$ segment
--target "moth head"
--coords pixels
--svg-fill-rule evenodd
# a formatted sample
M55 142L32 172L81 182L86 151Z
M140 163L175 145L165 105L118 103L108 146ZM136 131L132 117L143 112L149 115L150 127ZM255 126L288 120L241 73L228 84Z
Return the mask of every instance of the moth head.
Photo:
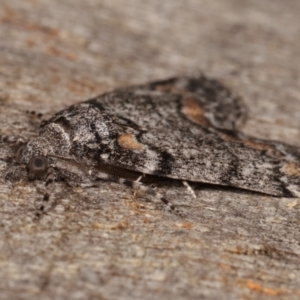
M49 166L49 160L47 156L40 146L42 141L37 141L33 140L23 144L18 147L15 152L15 159L18 164L25 168L30 178L43 178L47 173Z
M48 167L48 161L47 157L39 155L35 156L33 156L30 160L27 165L28 172L29 172L36 177L41 177L47 173Z

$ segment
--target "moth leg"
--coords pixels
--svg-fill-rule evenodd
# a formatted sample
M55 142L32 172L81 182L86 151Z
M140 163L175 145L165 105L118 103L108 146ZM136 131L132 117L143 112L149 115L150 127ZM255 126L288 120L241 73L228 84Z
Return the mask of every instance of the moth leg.
M56 175L55 171L51 166L47 171L47 175L45 183L46 188L47 187L51 184L56 180Z
M45 193L42 200L41 199L41 203L37 203L36 206L37 206L34 213L34 219L36 220L40 220L47 211L49 211L46 207L49 201L50 197L51 196L47 193Z
M191 196L195 199L196 199L196 195L194 191L190 185L189 185L187 181L182 181L183 185L187 188L187 190Z
M98 172L94 170L90 170L89 175L95 178L112 181L120 183L125 185L131 188L142 191L142 192L148 196L149 196L149 200L154 203L163 203L166 207L169 210L175 212L178 216L183 216L183 213L180 211L168 200L164 196L157 192L152 188L143 184L141 181L142 179L145 175L143 174L139 176L136 174L135 178L135 181L133 176L132 179L126 179L122 177L116 175L108 174L104 172ZM123 175L127 175L125 174L123 173ZM135 192L134 195L136 194Z
M53 197L51 197L51 193L49 191L49 186L56 180L56 176L55 172L53 168L49 168L47 171L47 174L45 182L46 191L43 196L42 200L37 203L36 206L36 210L34 214L37 220L42 218L44 214L50 211L57 205L57 200Z
M139 181L143 178L142 177L141 175L136 181L132 181L120 178L119 181L121 183L132 188L137 189L143 192L148 195L151 202L156 203L163 203L167 209L167 210L175 212L178 216L183 217L183 213L174 205L161 194L157 192L152 188L143 184L143 183Z

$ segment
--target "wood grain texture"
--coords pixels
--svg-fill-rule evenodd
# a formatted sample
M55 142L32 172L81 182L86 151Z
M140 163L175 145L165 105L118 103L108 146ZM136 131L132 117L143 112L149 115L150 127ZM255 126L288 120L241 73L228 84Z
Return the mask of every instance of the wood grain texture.
M201 299L300 299L299 199L275 198L233 189L193 185L197 199L193 199L182 185L170 181L158 183L158 190L167 192L169 198L188 214L186 218L181 218L143 201L142 195L133 196L133 191L118 184L102 182L100 188L81 189L67 187L63 184L55 184L55 196L59 200L54 210L38 222L32 222L32 212L40 184L23 182L12 184L2 180L7 163L0 159L0 224L0 299ZM25 113L25 110L42 112L46 117L63 108L117 87L147 82L202 70L205 74L219 79L243 97L250 110L250 118L244 129L245 133L268 139L278 139L300 147L299 38L300 3L296 0L279 1L240 0L216 1L195 0L161 1L116 0L58 1L34 0L30 1L0 0L0 118L1 132L31 137L37 132L38 120ZM0 158L8 157L8 150L1 147Z

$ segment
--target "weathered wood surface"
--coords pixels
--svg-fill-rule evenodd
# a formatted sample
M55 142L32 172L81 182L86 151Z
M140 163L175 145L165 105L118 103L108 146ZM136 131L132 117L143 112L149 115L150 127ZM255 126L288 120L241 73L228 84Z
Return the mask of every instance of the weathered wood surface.
M134 197L130 189L114 183L103 182L100 189L67 188L64 184L55 183L55 195L60 201L54 210L38 222L31 221L39 183L21 183L11 184L0 179L1 202L0 281L0 299L264 299L300 299L299 199L275 198L238 190L194 185L197 200L192 200L182 185L171 182L160 184L159 189L167 190L169 197L187 213L187 218L180 218ZM244 0L211 1L199 0L156 0L152 1L126 0L49 1L43 0L0 0L0 117L1 132L30 136L36 133L37 123L24 110L34 110L44 113L46 117L71 104L120 86L135 84L201 70L210 76L218 78L242 96L250 108L250 119L244 129L246 133L264 138L277 139L300 146L300 79L299 64L300 2L296 0ZM1 179L7 163L0 159ZM8 155L7 149L0 148L0 158Z

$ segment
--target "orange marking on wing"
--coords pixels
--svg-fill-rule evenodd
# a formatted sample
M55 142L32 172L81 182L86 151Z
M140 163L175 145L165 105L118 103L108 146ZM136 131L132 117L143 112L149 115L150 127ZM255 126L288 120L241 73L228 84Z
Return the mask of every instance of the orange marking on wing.
M281 169L281 171L290 176L299 176L300 172L300 171L298 167L295 163L286 163L286 165L285 163Z
M272 145L265 144L253 141L254 140L246 140L238 139L232 135L224 133L225 134L221 134L221 137L225 140L231 142L241 143L242 144L249 148L257 150L270 150L273 152L271 153L277 154L277 152Z
M256 141L248 140L244 140L242 143L246 146L253 149L260 150L273 150L273 147L269 145L264 144L255 142Z
M125 134L120 135L117 140L118 143L121 148L128 150L141 150L144 148L143 144L139 143L135 138L133 134L129 133L125 133Z
M190 97L182 99L182 106L181 110L184 115L191 121L194 123L204 127L208 127L210 125L208 120L206 119L205 114L205 110L204 110L196 99L192 97Z
M221 133L220 135L223 140L231 142L238 142L238 140L233 136L229 134Z
M160 85L155 88L155 90L163 92L172 92L174 88L174 85L173 87L170 83L170 85Z

